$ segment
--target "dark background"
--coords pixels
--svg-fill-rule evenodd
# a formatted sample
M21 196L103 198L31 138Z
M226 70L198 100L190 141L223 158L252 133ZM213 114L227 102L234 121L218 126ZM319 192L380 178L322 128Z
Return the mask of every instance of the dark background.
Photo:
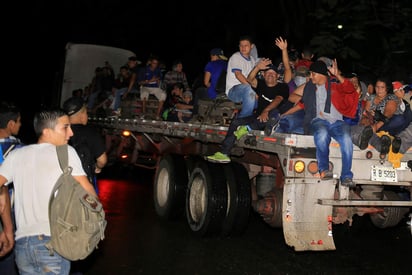
M190 82L200 74L209 58L210 49L216 47L223 48L227 56L238 50L238 37L247 34L255 38L259 56L268 57L278 63L281 51L274 45L274 39L279 36L286 38L290 46L299 50L308 44L315 50L316 57L324 55L337 59L340 69L345 72L353 71L365 77L390 74L393 80L398 79L411 83L411 46L412 36L411 1L405 0L384 1L372 0L322 0L306 1L302 0L252 1L247 2L231 1L148 1L70 0L8 3L12 6L3 10L3 43L5 51L3 62L7 74L2 98L16 101L25 111L23 132L30 136L31 113L44 106L50 106L52 97L59 91L59 73L62 67L65 46L68 42L98 44L129 49L144 63L151 54L158 55L169 70L174 60L181 59ZM342 24L344 29L338 29L337 24Z

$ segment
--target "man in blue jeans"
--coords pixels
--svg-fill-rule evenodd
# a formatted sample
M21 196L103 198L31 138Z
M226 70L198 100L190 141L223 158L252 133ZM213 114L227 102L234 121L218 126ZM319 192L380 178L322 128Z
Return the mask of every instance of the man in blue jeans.
M0 167L0 188L7 183L13 182L15 191L16 226L15 241L15 250L16 262L20 274L70 274L70 261L60 256L57 252L49 251L45 244L50 241L50 226L48 212L48 204L53 187L62 173L57 156L56 146L67 144L69 139L73 134L68 116L63 110L58 109L38 112L34 117L34 129L38 139L37 143L24 146L16 150L11 151ZM69 165L72 169L72 175L90 195L97 196L93 186L89 181L82 167L81 160L73 147L69 146L68 155ZM10 202L7 209L10 211ZM21 168L24 162L24 169Z
M328 69L323 61L316 61L310 66L311 80L305 86L302 98L298 104L305 112L303 125L305 134L313 134L316 147L316 155L318 163L319 172L321 180L328 180L333 178L333 172L329 167L329 147L332 137L339 143L342 157L342 169L340 179L342 185L350 187L354 187L353 179L353 174L351 170L352 165L353 147L350 126L343 119L344 117L355 118L359 97L353 85L349 80L344 78L339 72L336 60L334 60L332 66ZM332 83L329 77L329 73L337 78L340 83Z
M256 105L256 94L255 92L247 80L247 77L255 66L257 61L251 54L252 49L254 46L251 38L247 36L242 36L239 41L239 51L233 54L230 58L228 62L226 81L226 94L230 100L236 103L242 103L242 108L238 115L238 119L252 115Z
M273 126L272 122L276 120L279 116L279 112L277 108L287 99L289 94L288 87L285 83L279 83L278 80L279 75L276 67L271 62L269 59L262 58L248 76L249 83L256 89L258 96L258 105L255 113L249 116L234 119L231 123L225 138L223 141L221 151L206 157L207 160L211 162L222 163L227 163L231 161L230 154L235 142L252 130L260 130L268 128L268 125L271 132ZM263 71L263 79L257 79L256 76L260 71Z

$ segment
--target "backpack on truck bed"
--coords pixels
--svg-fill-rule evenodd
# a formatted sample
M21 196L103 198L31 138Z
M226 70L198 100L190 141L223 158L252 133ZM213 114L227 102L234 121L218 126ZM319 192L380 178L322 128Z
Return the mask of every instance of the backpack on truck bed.
M218 94L224 94L226 90L226 80L227 72L224 68L224 70L222 70L217 81L215 89L216 90Z
M107 223L103 207L99 199L89 194L74 178L71 174L73 168L68 166L68 152L67 145L56 147L60 166L63 172L57 181L51 193L49 204L49 215L51 235L51 240L45 245L51 252L55 251L63 257L72 261L84 259L94 251L100 241L104 239L104 234Z

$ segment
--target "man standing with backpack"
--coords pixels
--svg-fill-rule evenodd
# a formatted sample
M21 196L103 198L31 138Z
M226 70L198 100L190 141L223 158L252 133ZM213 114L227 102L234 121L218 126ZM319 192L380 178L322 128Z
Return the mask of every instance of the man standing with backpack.
M62 110L49 110L36 113L34 117L34 129L39 141L35 144L27 145L10 153L0 167L0 187L7 183L13 182L15 191L16 226L15 243L15 249L16 261L20 274L40 274L45 272L54 272L54 274L68 274L70 269L70 261L64 258L57 253L51 254L45 245L50 241L49 200L51 192L57 180L62 173L56 151L56 146L66 144L73 134L68 117ZM90 195L98 197L92 185L88 180L78 156L74 148L69 145L68 156L69 166L73 168L72 175ZM10 203L7 208L10 210Z

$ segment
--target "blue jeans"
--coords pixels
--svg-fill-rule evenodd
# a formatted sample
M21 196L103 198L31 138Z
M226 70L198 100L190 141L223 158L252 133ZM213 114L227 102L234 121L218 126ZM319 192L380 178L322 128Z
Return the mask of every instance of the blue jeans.
M236 137L234 133L237 129L238 126L247 125L251 124L255 119L256 121L256 116L252 115L251 116L240 118L236 117L236 118L232 120L231 124L230 124L227 132L225 138L222 143L221 151L223 154L230 155L232 149L236 141Z
M17 275L18 275L18 272L16 267L15 260L14 250L13 250L6 255L7 256L0 257L0 274Z
M125 94L127 92L128 88L126 86L125 88L121 88L116 90L115 93L114 105L113 110L118 110L118 109L120 106L123 94ZM136 89L133 89L129 92L130 94L137 93L137 91Z
M40 235L36 236L24 237L15 241L15 249L16 263L19 269L20 275L37 274L57 274L61 275L70 273L70 261L64 258L55 252L51 257L50 252L45 245L50 239L50 236Z
M342 162L341 180L348 178L353 179L353 174L351 170L352 163L353 149L353 144L351 138L351 134L350 127L347 123L342 120L339 120L332 124L325 120L316 118L311 121L311 128L314 136L314 140L316 147L316 155L318 163L319 171L329 170L329 147L332 137L339 143L341 152Z
M390 135L398 135L402 130L406 128L409 123L409 121L407 121L407 116L405 116L402 114L398 115L393 115L388 122L385 123L377 132L381 131L385 131L389 132Z
M296 112L282 117L280 118L279 125L274 132L279 133L287 133L300 134L304 134L303 123L304 114L304 110L300 110Z
M256 97L256 93L255 92L250 85L246 84L239 84L234 86L229 90L228 94L228 98L232 101L236 103L242 103L242 108L238 115L238 118L248 117L248 116L252 115L257 103Z

